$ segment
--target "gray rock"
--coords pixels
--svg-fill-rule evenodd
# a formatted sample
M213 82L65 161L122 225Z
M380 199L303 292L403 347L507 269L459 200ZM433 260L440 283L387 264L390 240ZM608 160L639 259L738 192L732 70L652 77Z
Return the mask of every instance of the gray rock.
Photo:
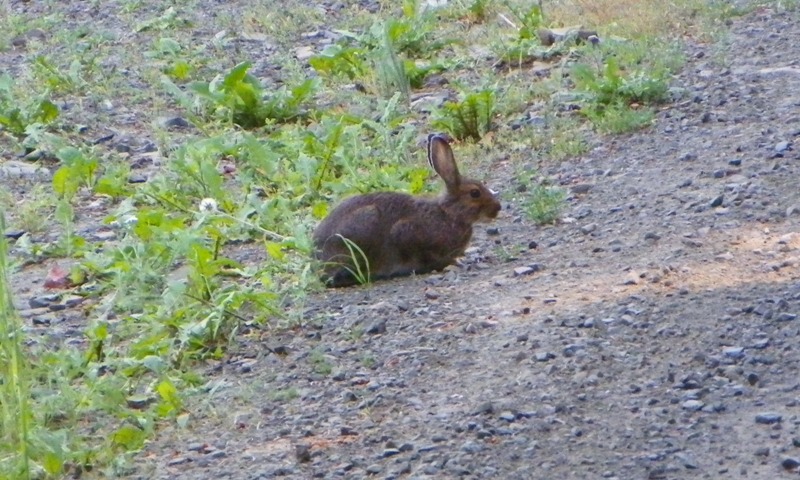
M724 355L730 358L739 359L744 358L745 355L743 347L726 347L722 349Z
M473 454L481 451L485 448L482 444L472 441L468 441L461 445L461 450L465 452Z
M509 411L505 411L500 414L498 418L505 421L510 423L516 420L516 417L513 412Z
M32 163L12 160L8 160L0 163L0 179L5 178L40 178L42 179L49 178L51 174L49 170Z
M580 230L583 234L589 234L595 231L597 227L597 223L591 223L581 227Z
M387 458L400 454L401 452L399 449L395 448L387 448L385 449L384 449L381 455L383 458Z
M526 266L522 267L518 267L514 268L513 272L513 276L518 277L516 276L520 276L529 275L535 273L536 269Z
M60 296L56 294L52 294L48 295L45 295L33 297L28 302L31 309L39 308L50 307L51 305L60 301Z
M792 321L796 319L798 315L791 313L787 313L786 312L778 314L775 320L781 322Z
M724 200L724 195L720 194L720 195L713 199L710 205L711 208L715 208L721 206Z
M788 150L791 150L791 143L787 141L781 141L774 146L774 151L777 153L783 153Z
M683 403L682 406L683 409L693 411L698 411L702 409L705 405L705 403L699 400L693 400L688 400Z
M794 470L798 469L799 466L800 468L800 460L790 457L786 457L781 463L782 468L786 470Z
M380 319L375 321L366 329L366 333L374 335L379 334L384 334L386 331L386 319Z
M158 126L164 129L177 129L188 128L191 124L187 120L182 117L177 116L175 117L163 117L158 119L157 122Z
M772 412L761 413L756 415L755 420L757 424L771 424L780 423L782 420L782 415Z
M762 456L764 457L769 456L770 452L770 451L769 447L759 447L754 453L754 455L758 456Z
M547 352L537 352L534 356L535 360L539 362L546 362L556 357L551 353Z

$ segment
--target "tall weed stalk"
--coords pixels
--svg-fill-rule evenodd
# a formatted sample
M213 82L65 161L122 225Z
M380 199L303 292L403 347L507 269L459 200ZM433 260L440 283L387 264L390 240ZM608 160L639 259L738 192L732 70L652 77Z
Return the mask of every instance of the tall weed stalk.
M0 403L2 415L2 432L0 432L0 452L7 451L0 458L0 476L9 473L15 478L30 478L29 451L29 420L31 416L28 400L28 384L25 375L27 369L22 350L23 335L21 322L14 310L10 288L9 277L8 245L4 236L0 235ZM0 211L0 232L4 232L6 227L4 215Z

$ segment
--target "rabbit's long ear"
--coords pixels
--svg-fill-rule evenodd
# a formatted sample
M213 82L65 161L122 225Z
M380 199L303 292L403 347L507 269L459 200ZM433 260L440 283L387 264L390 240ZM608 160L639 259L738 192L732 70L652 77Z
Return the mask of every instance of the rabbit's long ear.
M460 185L461 179L452 150L444 136L436 134L430 134L428 137L428 161L437 173L444 181L447 187L448 191L454 193L458 191Z

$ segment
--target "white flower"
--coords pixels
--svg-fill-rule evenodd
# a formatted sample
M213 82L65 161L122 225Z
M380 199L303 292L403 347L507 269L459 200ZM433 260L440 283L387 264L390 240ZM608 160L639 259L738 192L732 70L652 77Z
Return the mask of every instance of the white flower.
M199 206L199 210L204 213L209 212L216 212L218 209L218 205L215 199L209 198L205 198L201 200Z

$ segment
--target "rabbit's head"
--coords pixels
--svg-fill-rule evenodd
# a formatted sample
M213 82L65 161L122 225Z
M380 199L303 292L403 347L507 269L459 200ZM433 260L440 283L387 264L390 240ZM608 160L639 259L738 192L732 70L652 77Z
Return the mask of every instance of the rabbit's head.
M446 138L439 134L429 134L428 139L428 161L445 183L446 190L440 201L441 205L451 216L470 224L484 220L489 220L495 218L501 209L496 192L491 191L482 183L476 180L461 177L451 148Z

